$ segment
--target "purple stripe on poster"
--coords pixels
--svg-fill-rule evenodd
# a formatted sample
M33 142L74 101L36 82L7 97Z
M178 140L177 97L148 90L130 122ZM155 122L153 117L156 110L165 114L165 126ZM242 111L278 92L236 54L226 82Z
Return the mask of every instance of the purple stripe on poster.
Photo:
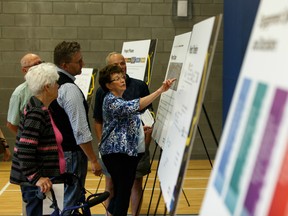
M256 163L254 167L253 173L245 199L242 215L254 215L255 213L257 203L259 200L260 193L263 186L264 179L266 174L273 151L276 145L275 141L278 134L279 128L282 118L287 98L287 92L279 89L276 92L266 125L264 133L256 160Z

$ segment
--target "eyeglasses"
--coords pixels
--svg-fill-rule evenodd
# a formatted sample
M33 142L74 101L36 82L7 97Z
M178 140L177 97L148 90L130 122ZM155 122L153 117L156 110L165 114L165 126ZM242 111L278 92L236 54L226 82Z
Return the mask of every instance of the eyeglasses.
M23 68L28 68L38 65L42 63L45 63L45 61L38 61L33 64L28 66L24 66Z
M110 79L110 83L114 82L115 80L117 82L121 80L119 79L124 79L125 81L126 77L125 75L120 75L122 76L118 76L111 80Z

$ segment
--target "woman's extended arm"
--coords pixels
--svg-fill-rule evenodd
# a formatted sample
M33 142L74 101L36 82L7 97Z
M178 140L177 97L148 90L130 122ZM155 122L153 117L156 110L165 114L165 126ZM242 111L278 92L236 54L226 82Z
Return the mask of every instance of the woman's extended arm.
M150 104L160 95L164 92L168 90L176 79L177 78L172 78L174 79L168 79L163 82L161 87L149 95L142 98L140 98L140 105L139 110L141 110L143 109Z

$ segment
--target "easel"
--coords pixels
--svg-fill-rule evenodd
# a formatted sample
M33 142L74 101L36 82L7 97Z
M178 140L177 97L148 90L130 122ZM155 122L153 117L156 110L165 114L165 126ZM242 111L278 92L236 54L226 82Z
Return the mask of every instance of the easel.
M211 123L209 118L205 107L203 103L202 106L202 110L203 110L209 127L215 143L218 149L218 141L217 139ZM213 165L208 151L203 137L200 129L199 125L197 125L197 128L201 139L208 159L210 164L211 168L213 168Z
M159 158L155 174L153 184L152 191L148 208L147 215L148 216L149 216L151 205L154 194L155 187L157 178L157 174L162 154L162 150L161 148ZM203 103L202 105L202 109L204 113L210 129L210 131L214 139L215 143L218 149L218 141L217 139L212 125L205 107ZM208 159L212 169L213 167L213 165L208 151L203 137L199 126L197 124L197 128L203 145ZM161 187L160 189L160 193L158 197L156 207L154 212L154 216L156 215L162 194ZM155 147L153 155L150 166L150 169L154 160L155 154L158 147L158 145L155 141ZM183 188L182 187L182 192L189 207L190 207L190 204ZM146 185L147 181L149 176L147 176L144 187L143 187L141 199L142 199L143 195ZM167 211L167 209L165 205L164 214L162 215L166 215Z

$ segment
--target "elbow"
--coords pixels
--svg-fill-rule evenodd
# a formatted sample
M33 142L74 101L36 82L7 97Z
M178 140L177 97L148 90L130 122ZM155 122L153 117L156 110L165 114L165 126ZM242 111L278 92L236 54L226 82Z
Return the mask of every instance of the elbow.
M146 107L142 105L141 107L141 103L139 106L139 109L137 110L141 111Z
M7 127L12 133L17 134L18 126L16 126L12 124L9 122L7 122L6 125Z

